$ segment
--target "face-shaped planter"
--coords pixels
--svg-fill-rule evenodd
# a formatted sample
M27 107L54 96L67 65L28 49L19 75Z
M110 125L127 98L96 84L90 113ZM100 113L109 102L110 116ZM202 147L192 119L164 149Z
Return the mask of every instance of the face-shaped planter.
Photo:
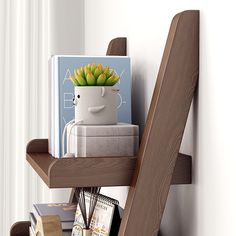
M117 124L117 92L118 90L111 86L103 86L105 87L99 86L75 86L75 97L74 101L75 109L75 122L79 122L82 124L100 125Z

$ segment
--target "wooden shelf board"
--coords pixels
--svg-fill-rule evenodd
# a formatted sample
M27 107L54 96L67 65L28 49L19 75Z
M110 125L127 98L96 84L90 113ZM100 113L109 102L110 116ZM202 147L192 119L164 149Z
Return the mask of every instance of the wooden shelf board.
M31 153L27 155L27 160L34 169L44 181L50 188L61 188L83 186L112 186L129 185L132 176L136 161L136 157L103 157L95 158L91 157L87 158L54 158L47 153Z
M32 140L27 147L27 160L33 168L43 180L50 188L65 188L98 186L129 186L131 183L137 159L136 157L98 157L76 158L54 158L48 153L39 151L46 151L48 146L48 139L42 139L40 140ZM173 175L172 184L191 184L191 157L180 153L178 159Z

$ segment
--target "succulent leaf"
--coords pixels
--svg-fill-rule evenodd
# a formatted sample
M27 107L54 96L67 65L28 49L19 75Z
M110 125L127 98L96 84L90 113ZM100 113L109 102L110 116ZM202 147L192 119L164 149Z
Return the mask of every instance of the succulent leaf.
M85 75L83 67L81 67L77 69L77 73L83 77L84 79L85 77Z
M79 79L77 78L81 75L76 71L78 70L74 70L74 76L77 81Z
M95 70L94 73L94 77L97 78L101 75L99 74L102 74L103 71L101 67L98 66Z
M109 76L110 74L110 68L109 67L105 67L103 72L106 76L107 78L111 77Z
M97 85L100 86L104 85L104 84L106 80L106 76L103 72L98 78L97 81Z
M88 73L86 77L88 85L93 86L91 85L96 85L96 80L93 74L92 73Z
M85 79L86 77L87 79L87 75L92 72L90 70L86 65L84 68Z
M104 85L107 86L113 86L114 82L113 83L114 77L113 75L106 80Z
M70 79L74 85L75 86L79 86L79 84L76 79L72 76L70 76Z
M113 85L115 85L120 79L120 77L118 75L114 77L113 81Z
M113 74L114 76L114 69L110 70L109 71L109 72L107 76L108 78L112 76Z
M87 83L85 79L79 74L78 74L76 70L75 69L74 75L75 73L75 78L79 85L83 86L87 85Z
M97 66L95 63L93 63L90 68L91 71L94 75L95 70Z

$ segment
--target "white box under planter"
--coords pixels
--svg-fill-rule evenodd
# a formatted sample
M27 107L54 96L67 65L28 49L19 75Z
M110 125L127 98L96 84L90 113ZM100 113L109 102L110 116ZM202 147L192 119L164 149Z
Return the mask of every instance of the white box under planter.
M68 126L67 131L67 152L75 154L75 157L93 157L116 156L134 156L137 154L139 146L139 129L137 125L127 124L123 123L119 123L116 125L76 125L71 130L71 125ZM68 136L70 132L70 137Z

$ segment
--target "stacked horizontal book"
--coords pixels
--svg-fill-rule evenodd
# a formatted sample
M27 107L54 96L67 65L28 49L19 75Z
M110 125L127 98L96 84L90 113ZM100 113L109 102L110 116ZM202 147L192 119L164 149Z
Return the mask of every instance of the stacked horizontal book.
M30 220L31 224L30 231L30 235L34 236L35 234L36 236L35 231L38 217L50 215L57 215L59 216L61 220L61 224L63 232L63 236L67 236L71 235L72 230L74 222L76 209L77 205L76 204L60 203L51 203L49 204L35 204L34 203L32 212L30 212Z

